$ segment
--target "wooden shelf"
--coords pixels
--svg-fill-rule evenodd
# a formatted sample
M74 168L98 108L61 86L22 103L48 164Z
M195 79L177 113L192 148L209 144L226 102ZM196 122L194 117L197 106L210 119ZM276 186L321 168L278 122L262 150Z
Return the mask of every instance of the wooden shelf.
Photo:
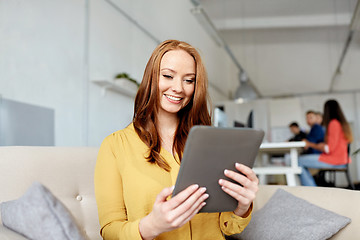
M97 85L101 87L102 87L102 94L105 95L107 90L110 90L114 92L119 93L126 96L134 98L137 92L137 88L136 84L133 83L126 80L123 80L123 82L120 78L120 80L113 81L105 80L93 80L92 82Z

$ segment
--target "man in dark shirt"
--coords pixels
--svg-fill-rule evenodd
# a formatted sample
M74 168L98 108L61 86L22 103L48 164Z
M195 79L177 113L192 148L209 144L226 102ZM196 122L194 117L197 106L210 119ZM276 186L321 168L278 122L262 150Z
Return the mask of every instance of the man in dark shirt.
M317 122L317 118L315 112L310 110L306 114L306 119L307 123L311 128L311 129L306 138L309 142L318 143L324 142L324 130L321 125L320 126ZM315 153L321 153L320 151L310 148L304 153L312 154Z
M307 134L302 131L301 130L297 122L291 122L293 123L289 124L290 131L295 135L287 141L301 141L306 138Z

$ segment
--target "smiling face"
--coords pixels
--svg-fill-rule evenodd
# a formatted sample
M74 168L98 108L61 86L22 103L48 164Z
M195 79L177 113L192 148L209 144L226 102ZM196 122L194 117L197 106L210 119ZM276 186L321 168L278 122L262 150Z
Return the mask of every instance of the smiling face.
M159 88L160 99L159 114L165 113L176 114L189 103L193 96L195 85L196 72L195 61L193 57L184 50L171 50L163 55L160 65Z

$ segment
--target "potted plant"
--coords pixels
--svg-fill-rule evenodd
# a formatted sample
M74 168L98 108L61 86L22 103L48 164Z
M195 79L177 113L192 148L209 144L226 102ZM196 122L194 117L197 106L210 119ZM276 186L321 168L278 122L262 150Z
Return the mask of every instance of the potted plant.
M124 72L123 72L121 73L120 73L116 75L114 80L116 81L114 82L127 81L128 81L134 84L135 84L138 88L140 84L134 79L129 76L130 75Z
M131 92L136 93L140 84L134 79L130 77L131 76L127 73L124 72L117 74L114 79L114 84L121 88Z

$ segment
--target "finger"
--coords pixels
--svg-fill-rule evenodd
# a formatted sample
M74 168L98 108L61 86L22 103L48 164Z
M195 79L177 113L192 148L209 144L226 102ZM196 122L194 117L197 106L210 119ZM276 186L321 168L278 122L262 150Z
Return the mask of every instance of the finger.
M199 189L199 185L195 184L194 184L190 186L176 195L176 196L169 200L168 202L170 209L174 209L176 208L192 195L195 192Z
M258 183L258 179L255 173L252 169L245 165L238 163L236 163L235 166L237 170L249 178L250 180Z
M222 179L221 180L220 178L219 183L221 186L222 187L229 189L232 191L237 193L238 194L247 198L255 199L256 194L259 188L256 184L253 188L246 188L235 183Z
M157 196L155 202L165 202L168 197L172 194L174 187L173 185L172 187L164 188Z
M197 207L195 208L193 208L192 211L187 212L190 213L186 215L189 215L185 217L185 214L184 216L185 218L178 222L179 226L182 226L183 225L192 219L201 209L202 208L206 205L206 202L201 202L195 206Z
M251 203L254 199L254 197L243 196L237 192L236 192L231 189L227 188L223 186L222 185L222 190L229 195L238 201L239 204L246 206L251 204Z
M170 210L171 214L169 222L173 223L171 225L175 227L176 226L178 227L180 223L189 217L194 210L195 209L203 202L207 199L209 195L208 194L204 194L206 190L205 188L200 188L187 199L177 207L173 209ZM172 201L175 201L172 199L167 202L164 204L168 204ZM169 209L168 207L165 208Z
M252 188L258 184L256 182L252 182L248 177L241 174L240 173L229 170L225 170L224 172L225 176L233 180L239 184L245 187L246 188Z
M245 190L246 191L244 187L243 187L238 184L228 181L224 179L220 179L218 182L220 186L225 188L231 189L231 190L240 194L245 194Z
M190 213L200 204L207 199L209 195L207 194L205 194L206 188L200 188L187 199L180 205L175 209L173 211L174 214L179 217L185 214L190 211Z

